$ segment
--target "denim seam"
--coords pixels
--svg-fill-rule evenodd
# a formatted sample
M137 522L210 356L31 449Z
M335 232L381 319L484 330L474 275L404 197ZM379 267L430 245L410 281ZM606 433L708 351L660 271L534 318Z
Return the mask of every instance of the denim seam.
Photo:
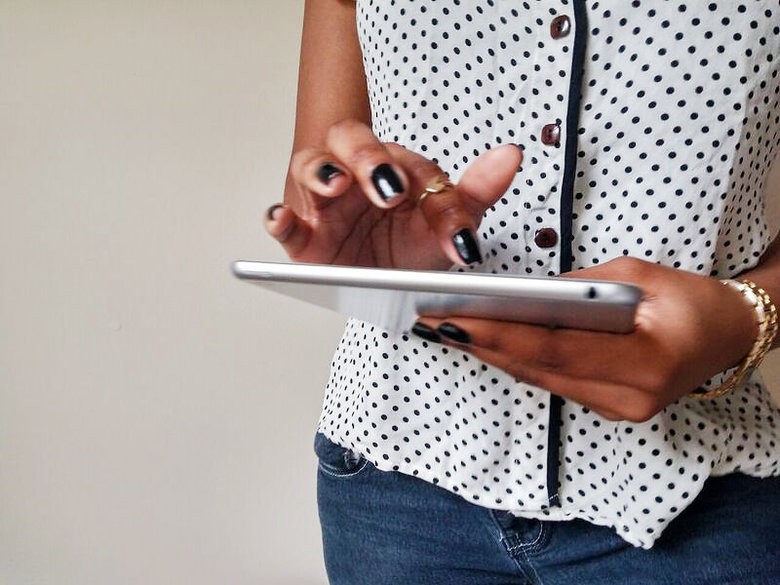
M533 549L538 547L539 543L543 540L546 535L546 527L544 522L540 522L540 528L539 532L537 536L533 541L526 543L521 543L513 546L511 552L520 551L525 553Z
M541 578L537 572L535 567L531 561L525 548L524 548L519 551L522 555L525 562L523 563L528 567L529 567L533 574L535 581L535 585L543 585Z
M547 525L544 521L540 521L540 528L536 537L533 541L525 543L521 543L508 550L519 566L520 564L515 556L520 555L524 562L521 566L528 567L533 574L536 585L543 585L542 580L537 571L530 557L530 554L539 550L543 541L547 536Z
M369 462L368 460L364 459L362 463L358 468L351 472L343 473L335 471L325 464L320 461L319 467L320 471L329 476L336 478L349 478L354 476L360 473L368 466Z
M490 516L499 534L501 542L512 560L522 573L525 578L528 579L528 571L526 567L530 568L536 583L541 585L542 582L535 568L528 558L527 549L538 544L542 538L545 532L545 526L543 522L540 523L540 531L536 538L531 543L507 544L518 540L517 536L509 536L501 525L495 515L495 510L490 510ZM517 558L518 552L523 557L524 563Z

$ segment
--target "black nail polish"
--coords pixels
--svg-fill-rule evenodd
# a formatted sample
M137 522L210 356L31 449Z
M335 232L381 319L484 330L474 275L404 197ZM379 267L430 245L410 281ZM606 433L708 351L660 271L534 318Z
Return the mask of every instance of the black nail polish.
M441 337L437 331L426 325L418 322L412 327L411 332L421 338L426 340L430 342L439 343L441 342Z
M274 214L276 210L281 208L285 206L282 204L275 204L268 208L267 213L266 211L268 221L274 221Z
M444 322L435 330L442 336L461 344L470 344L472 341L471 336L464 330L448 322Z
M319 167L317 171L317 178L322 182L327 184L335 177L344 174L342 170L330 162L326 162Z
M384 201L387 202L403 192L403 185L399 177L389 164L381 164L375 168L371 176L371 180L377 191Z
M453 236L453 242L458 253L462 260L468 264L482 262L482 257L478 245L474 236L469 229L464 228Z

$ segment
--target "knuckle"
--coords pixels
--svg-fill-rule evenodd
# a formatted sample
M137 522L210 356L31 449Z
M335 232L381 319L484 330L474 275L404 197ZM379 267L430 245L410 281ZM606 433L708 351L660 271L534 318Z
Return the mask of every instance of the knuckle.
M641 386L644 391L654 395L664 392L678 377L682 373L678 368L674 367L665 360L658 360L652 367L647 369L644 373Z
M634 257L625 256L614 259L612 262L616 268L618 273L632 280L641 280L643 276L647 273L648 269L651 265L647 262Z
M360 143L349 152L347 156L348 163L353 167L357 169L364 167L373 169L376 166L384 162L389 162L387 153L381 145L377 143Z
M317 156L318 151L314 149L304 149L296 152L291 156L290 165L290 172L295 180L300 181L304 178L305 170L309 165Z
M427 221L441 236L451 237L453 233L466 227L473 228L475 224L474 218L465 207L457 191L450 190L433 195L427 196L420 206Z
M543 379L539 372L533 369L520 364L512 364L510 367L502 368L515 378L516 383L523 383L537 387L544 387Z
M538 342L536 352L534 356L535 362L539 368L549 372L559 372L566 369L567 361L562 348L560 336L556 330L552 329L544 329Z
M641 393L637 393L634 397L626 403L622 409L622 413L625 419L631 422L640 423L646 422L658 413L663 407L659 400L654 396Z
M365 124L356 119L350 118L346 118L330 125L327 132L328 139L333 139L352 134L356 132L363 132L366 128Z
M480 339L480 344L492 351L508 355L514 343L514 336L508 327L495 325L492 329L489 334Z
M418 158L422 158L425 160L422 156L406 148L402 145L394 142L382 142L383 146L391 156L397 159L410 159L415 160Z
M626 419L620 414L612 410L608 410L599 408L592 409L599 414L603 418L611 422L620 422Z
M328 147L347 168L344 169L360 180L368 181L368 176L372 174L379 165L390 164L394 172L403 174L406 170L399 168L400 164L394 155L403 147L390 143L382 143L368 126L359 120L351 119L346 119L335 123L329 127L326 140ZM399 177L403 183L403 177Z
M371 130L360 121L352 119L346 119L329 126L326 142L331 150L339 155L340 159L353 168L368 167L373 167L383 162L389 162L390 156L387 149L375 136Z
M440 193L436 195L427 197L423 204L424 211L429 218L435 220L448 228L451 222L454 228L462 228L463 219L466 214L457 196L453 193Z
M444 171L434 162L422 156L409 157L409 159L407 164L410 171L414 176L418 177L423 181L429 181L445 175Z

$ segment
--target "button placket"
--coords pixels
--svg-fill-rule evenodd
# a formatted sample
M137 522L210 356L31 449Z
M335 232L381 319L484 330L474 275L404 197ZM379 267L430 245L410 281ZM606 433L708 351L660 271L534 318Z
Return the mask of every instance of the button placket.
M567 73L561 74L556 71L547 77L550 82L545 94L551 96L560 95L566 98L561 101L551 99L547 100L545 111L554 116L539 128L538 140L544 148L545 169L548 179L544 193L545 202L541 207L535 206L537 224L526 235L530 249L534 250L529 261L538 270L548 272L556 272L557 253L556 249L560 242L560 236L556 226L560 215L549 212L553 209L560 211L559 197L564 165L564 151L562 144L564 137L563 121L568 108L570 67L566 65L571 62L572 54L567 37L573 36L573 23L568 15L560 14L549 20L548 26L539 33L553 40L544 42L544 46L549 52L549 62L556 68ZM542 111L541 107L535 111Z
M559 148L561 143L561 123L559 119L554 122L548 123L542 126L540 133L540 140L544 145ZM568 36L572 29L570 16L565 15L557 15L550 22L549 31L550 37L554 40L559 40Z

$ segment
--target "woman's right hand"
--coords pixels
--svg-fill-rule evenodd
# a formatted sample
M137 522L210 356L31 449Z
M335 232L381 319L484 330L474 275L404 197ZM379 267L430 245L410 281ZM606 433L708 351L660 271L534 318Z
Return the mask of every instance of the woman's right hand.
M293 261L358 266L435 270L449 268L453 263L463 265L481 261L476 231L485 210L501 197L509 186L521 162L522 152L512 144L487 150L467 168L458 184L420 200L426 188L437 180L446 179L446 174L433 162L396 144L380 143L369 128L360 122L347 119L330 127L323 149L303 149L293 156L284 204L270 207L265 226Z

